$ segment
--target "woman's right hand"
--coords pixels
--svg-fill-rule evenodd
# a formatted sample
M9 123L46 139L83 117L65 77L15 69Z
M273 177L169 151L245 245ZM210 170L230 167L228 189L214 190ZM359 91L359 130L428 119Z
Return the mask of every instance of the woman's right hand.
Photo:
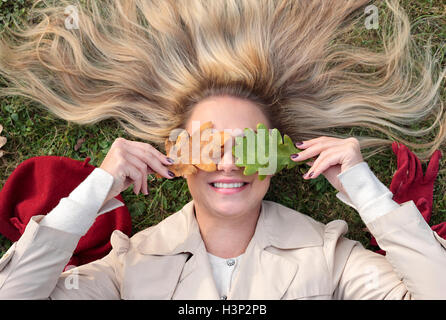
M148 195L147 175L156 172L165 177L171 179L176 176L165 167L170 165L169 158L160 152L150 144L146 143L128 140L118 137L113 143L102 163L100 168L108 172L114 177L114 181L105 202L118 195L132 184L134 184L133 191L137 194L141 191L144 195Z

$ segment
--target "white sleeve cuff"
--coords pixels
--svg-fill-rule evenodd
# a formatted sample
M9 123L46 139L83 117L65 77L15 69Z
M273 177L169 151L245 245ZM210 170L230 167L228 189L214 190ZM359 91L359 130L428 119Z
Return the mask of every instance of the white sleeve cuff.
M41 220L40 224L49 227L70 233L78 234L82 236L86 233L93 223L98 215L107 212L124 205L121 201L113 198L103 203L106 198L113 183L113 176L104 170L99 168L95 168L86 179L79 184L67 197L61 199L58 205Z
M113 210L117 208L125 205L124 203L120 201L115 198L111 198L105 203L103 205L99 210L99 211L97 214L98 216L102 214Z
M337 176L347 194L347 196L341 192L336 194L337 198L355 209L360 215L365 224L370 222L383 215L400 207L398 203L392 200L393 194L373 173L367 163L363 161L343 172Z
M341 192L338 192L336 195L337 198L346 204L353 208L357 211L359 211L358 210L355 205L351 202L348 196Z

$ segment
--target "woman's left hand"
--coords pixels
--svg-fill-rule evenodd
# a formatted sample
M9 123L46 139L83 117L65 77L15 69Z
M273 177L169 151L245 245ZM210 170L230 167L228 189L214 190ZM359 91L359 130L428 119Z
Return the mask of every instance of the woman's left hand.
M343 187L337 175L347 170L357 164L364 161L360 149L359 141L354 137L343 139L323 136L314 139L303 141L303 144L299 145L296 143L296 148L303 150L298 154L297 158L290 158L294 161L303 161L310 158L317 157L314 161L307 162L311 167L303 177L305 180L317 178L322 173L334 188L348 196Z

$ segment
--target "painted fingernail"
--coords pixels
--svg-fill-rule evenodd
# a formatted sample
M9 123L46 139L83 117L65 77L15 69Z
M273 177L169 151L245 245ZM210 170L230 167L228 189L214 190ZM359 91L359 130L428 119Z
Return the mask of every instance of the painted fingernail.
M175 174L171 171L169 170L168 172L169 176L174 177L175 177Z
M299 155L297 154L292 154L291 157L291 159L295 159L298 158Z
M295 145L298 147L299 146L303 145L303 142L297 142Z
M309 173L311 172L308 172L304 174L303 177L304 178L311 178L312 177L314 173L313 172Z
M169 163L173 164L174 162L174 160L168 157L166 159Z

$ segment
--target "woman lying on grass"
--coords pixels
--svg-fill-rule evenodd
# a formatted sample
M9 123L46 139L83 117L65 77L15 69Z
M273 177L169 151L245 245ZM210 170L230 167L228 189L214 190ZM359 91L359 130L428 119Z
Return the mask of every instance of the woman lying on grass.
M427 131L412 131L403 126L433 114L436 125L444 126L445 120L437 94L444 74L438 74L438 64L432 59L419 60L419 50L414 50L407 17L396 1L389 0L384 3L393 16L392 36L385 39L385 51L379 52L342 45L340 38L359 23L355 18L370 1L326 0L302 1L268 0L219 1L199 0L110 0L77 5L77 28L66 28L64 10L70 4L58 0L59 5L39 9L41 21L25 28L18 35L4 34L0 46L0 73L9 82L0 94L25 96L33 99L61 118L81 124L89 124L113 117L131 134L148 143L117 138L100 166L50 212L32 217L23 235L0 260L0 298L62 299L446 299L444 268L446 261L446 242L431 230L412 201L399 204L392 200L392 193L377 179L364 160L361 149L372 148L376 153L392 143L391 139L334 136L326 129L358 126L378 130L414 148L431 148L419 156L425 159L444 142L444 130L429 144L416 144L403 140L387 128L415 136ZM135 193L148 193L147 174L156 173L173 180L169 159L159 148L174 129L183 128L191 135L194 121L201 123L211 121L217 131L254 129L259 122L289 135L301 151L292 157L293 161L311 160L304 182L322 175L339 191L338 197L356 210L387 256L382 256L366 249L358 242L345 238L347 224L339 219L324 225L299 212L263 198L268 190L272 174L261 180L257 174L247 175L235 163L231 148L226 148L214 171L199 170L185 177L193 200L161 222L130 237L116 230L111 237L112 251L102 259L62 272L81 236L86 233L97 217L123 204L113 197L132 185ZM75 274L77 287L67 286L67 280Z

